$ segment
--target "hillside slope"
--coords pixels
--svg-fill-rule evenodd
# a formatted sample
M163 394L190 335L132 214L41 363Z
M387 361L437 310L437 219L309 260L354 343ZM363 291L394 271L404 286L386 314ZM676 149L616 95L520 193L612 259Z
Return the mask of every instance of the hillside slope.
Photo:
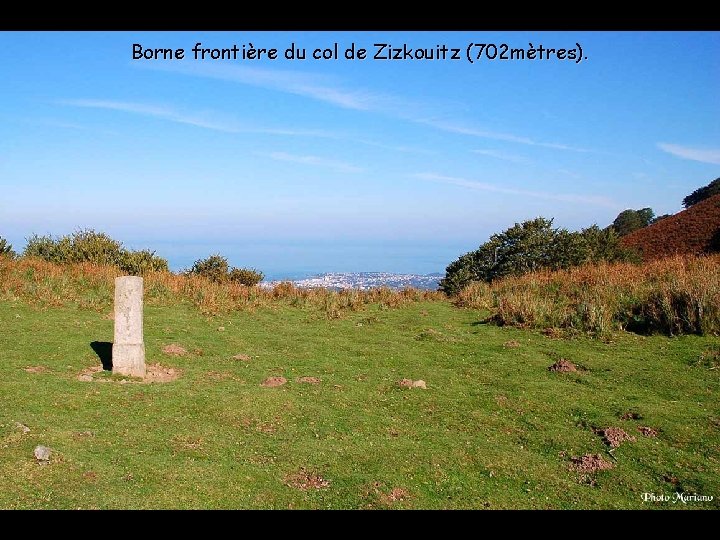
M638 250L646 261L678 254L690 253L697 254L720 250L720 195L715 195L687 209L647 227L638 230L620 239L624 246Z

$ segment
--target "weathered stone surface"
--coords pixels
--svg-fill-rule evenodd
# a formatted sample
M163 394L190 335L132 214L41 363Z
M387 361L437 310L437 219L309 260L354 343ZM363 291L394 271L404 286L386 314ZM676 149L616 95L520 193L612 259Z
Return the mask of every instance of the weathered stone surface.
M143 278L134 276L124 276L115 278L114 341L112 351L113 372L128 376L144 377L146 371L143 332Z
M45 463L49 461L51 453L51 449L45 446L40 445L35 447L34 452L34 456L38 462Z

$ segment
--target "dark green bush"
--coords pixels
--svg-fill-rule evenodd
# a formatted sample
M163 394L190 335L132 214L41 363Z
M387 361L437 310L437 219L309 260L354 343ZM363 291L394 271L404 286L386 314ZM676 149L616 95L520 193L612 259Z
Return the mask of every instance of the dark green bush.
M226 281L228 278L229 266L227 258L217 254L209 256L205 259L198 259L186 274L203 276L214 282L220 283Z
M261 282L264 277L263 273L255 269L241 268L233 268L228 275L230 281L239 283L248 286L254 286Z
M248 286L253 286L258 284L264 277L263 273L253 269L230 267L227 258L218 254L214 254L204 259L197 260L186 274L203 276L216 283L233 282Z

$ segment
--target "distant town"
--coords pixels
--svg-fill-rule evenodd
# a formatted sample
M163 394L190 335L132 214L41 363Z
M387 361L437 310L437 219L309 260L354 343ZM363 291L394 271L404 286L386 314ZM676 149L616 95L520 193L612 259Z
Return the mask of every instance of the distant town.
M354 289L365 290L380 287L387 287L391 289L401 289L411 287L422 289L436 290L442 275L438 274L421 275L417 274L401 274L381 272L365 272L355 273L349 272L347 273L327 273L307 278L295 280L277 280L261 282L260 286L269 288L283 281L290 281L296 286L302 288L309 288L320 287L337 290L346 289Z

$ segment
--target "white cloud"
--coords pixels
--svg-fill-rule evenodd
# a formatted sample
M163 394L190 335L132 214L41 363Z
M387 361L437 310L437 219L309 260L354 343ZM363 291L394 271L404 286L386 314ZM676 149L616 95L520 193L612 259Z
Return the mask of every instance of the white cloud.
M187 75L225 80L244 84L277 90L307 97L344 108L360 110L369 110L374 108L385 99L379 94L361 90L344 88L338 85L333 78L323 75L287 70L268 69L256 67L221 64L195 63L185 63L169 64L158 63L151 65L152 69L175 72Z
M380 113L417 124L427 125L443 131L477 137L561 150L579 152L591 152L589 150L560 143L537 141L527 137L466 126L456 122L428 118L427 110L437 110L437 105L425 104L387 94L343 86L333 77L321 74L224 64L194 63L155 63L138 65L152 69L173 72L193 76L212 78L271 89L287 93L303 96L343 108Z
M487 149L477 149L472 151L473 153L498 159L518 163L525 163L529 161L524 157L507 153L499 150Z
M132 102L92 99L68 99L58 101L60 105L88 108L92 108L118 111L163 119L169 121L227 133L252 133L287 136L300 136L332 138L337 135L324 131L302 130L287 128L260 128L220 119L216 113L181 112L168 107Z
M281 152L269 152L271 153L260 154L275 160L301 164L305 165L322 167L331 169L339 172L352 173L363 172L362 168L353 165L345 162L329 159L311 155L298 155Z
M455 185L471 189L495 192L526 197L575 203L588 204L612 208L618 207L616 203L604 196L590 196L574 194L559 194L543 192L538 192L502 187L492 184L470 180L464 178L441 175L433 173L417 173L409 176L419 179Z
M512 134L480 129L449 121L428 119L416 120L417 122L431 126L444 131L482 138L516 143L562 150L585 153L592 151L587 149L570 146L565 144L536 141L528 137L519 136Z
M720 164L720 149L696 148L688 147L674 144L664 143L657 143L657 145L660 149L677 157L684 159L696 161L713 164Z

